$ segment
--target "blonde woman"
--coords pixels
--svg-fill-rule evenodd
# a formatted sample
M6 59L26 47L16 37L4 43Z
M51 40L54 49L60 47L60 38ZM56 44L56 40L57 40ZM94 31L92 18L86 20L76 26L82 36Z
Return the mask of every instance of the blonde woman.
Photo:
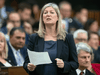
M1 31L0 33L0 68L2 66L6 66L7 67L12 66L11 61L11 60L7 58L8 56L8 47L6 41L5 36Z
M53 3L49 3L45 5L44 5L41 11L39 24L39 28L38 32L33 34L30 38L28 46L28 49L32 51L42 52L46 52L45 51L49 53L50 58L52 62L51 64L47 64L37 65L35 66L34 64L30 64L30 62L28 56L26 58L23 66L25 70L30 74L28 75L69 75L69 71L70 72L76 69L77 67L78 69L78 62L76 50L75 44L73 38L73 36L69 34L67 34L67 33L61 26L61 18L59 9L57 5Z

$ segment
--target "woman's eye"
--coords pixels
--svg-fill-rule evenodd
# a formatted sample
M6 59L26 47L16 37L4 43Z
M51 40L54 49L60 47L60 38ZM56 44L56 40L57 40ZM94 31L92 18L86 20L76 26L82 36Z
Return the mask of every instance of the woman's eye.
M54 12L50 12L53 14L54 14Z
M44 14L47 14L47 12L44 12Z

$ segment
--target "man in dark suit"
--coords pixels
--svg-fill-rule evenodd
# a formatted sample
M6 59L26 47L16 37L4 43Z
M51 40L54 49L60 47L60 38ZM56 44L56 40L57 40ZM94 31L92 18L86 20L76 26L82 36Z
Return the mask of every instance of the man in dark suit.
M27 52L26 47L24 47L25 43L25 31L21 28L13 28L10 32L10 41L8 43L8 58L10 58L15 66L22 66L24 62L25 56L26 58Z
M72 10L72 6L71 6L70 2L66 1L61 1L59 4L60 14L61 12L62 18L65 22L66 23L65 26L65 30L68 31L69 27L69 25L72 20L70 17L71 17Z
M69 25L69 33L71 33L78 29L83 29L84 25L86 22L88 18L88 10L86 8L79 6L77 6L74 12L75 12L75 15L73 19L72 20L72 21Z
M72 72L68 75L95 75L92 73L87 69L90 64L91 64L91 60L93 55L93 50L92 50L90 46L89 48L89 45L85 43L81 42L77 44L76 43L78 57L78 61L79 65L78 69L75 69L77 70Z

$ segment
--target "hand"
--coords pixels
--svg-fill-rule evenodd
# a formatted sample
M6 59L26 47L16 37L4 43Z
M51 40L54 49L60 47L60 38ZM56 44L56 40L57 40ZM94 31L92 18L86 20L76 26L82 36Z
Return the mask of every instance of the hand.
M36 67L36 66L31 63L28 63L27 67L29 71L34 71Z
M62 59L57 58L55 59L57 62L57 66L60 68L64 68L64 63Z

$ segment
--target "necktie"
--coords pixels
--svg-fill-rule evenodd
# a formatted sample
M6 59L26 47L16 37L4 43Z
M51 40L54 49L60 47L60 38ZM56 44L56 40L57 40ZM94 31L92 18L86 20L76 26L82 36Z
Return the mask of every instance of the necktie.
M17 56L17 64L18 66L22 66L23 64L22 65L22 60L20 56L19 51L16 52Z
M85 72L81 72L80 75L83 75L84 73Z

